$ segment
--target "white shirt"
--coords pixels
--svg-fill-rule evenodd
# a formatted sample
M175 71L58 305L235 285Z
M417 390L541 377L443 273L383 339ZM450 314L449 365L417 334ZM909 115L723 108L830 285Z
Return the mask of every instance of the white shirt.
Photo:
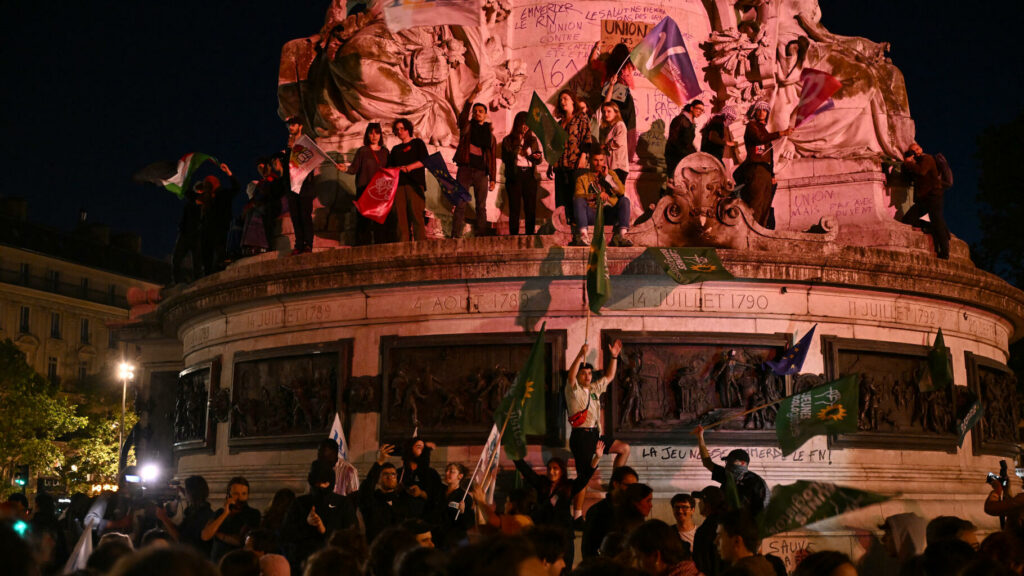
M567 383L565 389L565 394L567 405L567 411L570 416L587 408L587 415L581 427L586 428L599 428L601 424L601 416L600 395L604 393L609 383L608 379L604 376L592 381L588 390L583 388L574 381ZM588 396L590 404L588 409Z

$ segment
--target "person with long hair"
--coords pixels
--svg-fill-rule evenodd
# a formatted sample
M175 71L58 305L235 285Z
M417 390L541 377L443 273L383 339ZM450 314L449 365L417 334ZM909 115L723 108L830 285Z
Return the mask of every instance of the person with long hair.
M619 178L624 185L629 173L627 130L626 125L622 119L618 104L610 100L602 104L601 111L600 143L608 158L608 166Z
M388 166L389 156L389 150L383 143L383 134L381 125L375 122L367 124L363 139L363 146L357 150L351 163L345 166L347 173L355 175L356 195L356 201L360 198L374 175L381 169ZM364 245L384 243L390 240L386 235L386 226L363 216L357 212L356 231L356 245Z
M735 157L735 149L737 145L733 140L729 127L736 119L735 111L730 107L726 107L719 113L713 116L702 129L701 151L712 155L722 161L727 157Z
M554 175L555 189L555 205L564 209L567 222L575 228L576 224L573 208L573 202L576 186L576 178L588 165L588 154L587 145L591 139L589 117L580 109L576 95L571 90L565 89L558 93L555 115L560 125L567 132L567 138L562 155L554 165L548 167L548 176Z
M271 533L280 541L281 531L286 516L289 509L296 498L296 494L293 490L286 488L281 488L275 492L270 504L264 512L260 527L261 528Z
M505 173L505 188L509 203L509 234L519 235L519 221L521 211L524 216L524 230L527 235L535 235L537 188L536 167L541 161L543 157L542 149L538 140L526 123L528 116L527 112L523 111L516 114L510 133L503 140L501 146L501 155Z
M445 467L444 478L445 488L441 498L442 511L440 515L440 525L435 538L437 545L447 550L452 549L467 541L467 533L475 524L475 513L472 506L473 500L467 496L467 492L463 484L466 479L467 470L465 466L459 463L450 463Z
M488 192L495 188L497 175L496 164L497 144L492 125L488 120L487 107L478 101L466 109L472 111L465 120L460 119L460 138L454 159L458 167L456 180L468 190L472 187L474 196L476 216L474 231L476 236L484 236L490 233L486 212ZM454 207L452 230L452 238L461 238L465 221L466 201L459 200Z
M388 161L388 167L400 168L399 181L392 211L396 214L397 228L397 240L403 242L412 239L419 241L426 239L426 233L424 217L426 180L423 162L429 157L426 145L421 139L415 137L412 123L407 118L399 118L393 122L393 134L399 138L400 143L391 149Z
M569 479L566 461L558 457L552 457L546 462L547 475L538 475L525 460L518 459L513 462L526 483L534 489L538 498L538 502L532 513L533 524L540 526L548 525L562 528L570 537L567 542L565 558L567 566L572 566L574 558L574 529L572 511L573 499L585 489L595 470L594 462L589 462L583 465L577 461L577 475L575 479ZM604 449L603 442L599 441L592 460L597 461L597 454L602 454Z

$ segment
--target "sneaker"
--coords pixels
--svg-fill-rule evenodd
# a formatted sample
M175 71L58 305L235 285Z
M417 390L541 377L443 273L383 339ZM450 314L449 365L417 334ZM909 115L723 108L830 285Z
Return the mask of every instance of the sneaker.
M569 241L569 246L584 246L586 245L581 238L579 233L574 233L570 242Z
M591 244L591 235L589 227L588 229L584 229L580 231L580 237L584 244L587 245Z
M632 247L633 243L629 240L624 237L621 233L616 233L611 240L610 245L620 247Z

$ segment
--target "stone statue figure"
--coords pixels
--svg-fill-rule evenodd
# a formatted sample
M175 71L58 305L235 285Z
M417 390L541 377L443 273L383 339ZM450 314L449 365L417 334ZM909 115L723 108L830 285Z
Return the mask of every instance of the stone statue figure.
M500 3L490 3L486 10L488 25L481 27L440 26L412 28L396 32L389 31L379 9L373 4L368 12L346 15L344 0L333 0L327 12L324 26L318 34L288 42L283 48L279 78L279 116L301 115L328 148L347 149L358 146L367 122L389 122L398 117L408 118L413 124L417 136L434 145L455 145L458 135L457 114L471 93L494 109L512 106L526 76L522 63L508 60L500 37L491 34L491 28L507 14Z
M755 99L768 98L772 105L768 131L779 131L793 126L801 89L800 72L808 67L829 73L842 83L842 87L833 97L834 108L820 113L797 128L789 138L779 142L776 152L777 160L806 157L848 158L861 157L899 158L914 138L914 124L910 117L906 89L902 74L885 55L889 45L862 38L836 35L822 25L818 0L780 0L769 2L749 0L705 0L713 33L702 46L708 59L707 78L716 93L714 101L717 110L729 104L742 114ZM786 162L781 162L776 171L784 170Z

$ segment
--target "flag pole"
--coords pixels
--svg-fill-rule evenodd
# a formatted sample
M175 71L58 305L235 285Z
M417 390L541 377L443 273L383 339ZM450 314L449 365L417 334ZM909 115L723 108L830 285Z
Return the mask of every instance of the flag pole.
M724 423L750 414L771 406L781 403L781 402L787 398L785 397L758 406L737 414L728 416L718 421L703 427L704 430L709 430L719 426Z
M486 469L490 469L494 461L495 456L500 452L502 444L500 443L510 419L507 414L505 420L499 432L499 435L496 441L497 446L494 452L491 456L485 468ZM479 460L476 466L461 500L460 501L460 507L465 501L467 495L477 474L480 469L480 464ZM525 395L521 403L521 409L525 404L526 396ZM461 510L456 512L456 520L461 513Z

